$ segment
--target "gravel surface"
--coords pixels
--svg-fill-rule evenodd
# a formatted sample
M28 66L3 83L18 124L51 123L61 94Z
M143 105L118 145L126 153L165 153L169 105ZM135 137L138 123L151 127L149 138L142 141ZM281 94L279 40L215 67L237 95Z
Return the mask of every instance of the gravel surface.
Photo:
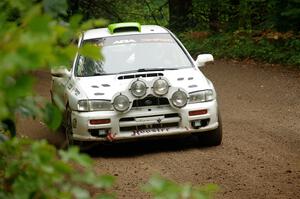
M217 89L223 122L223 142L221 146L207 148L198 146L197 139L193 137L136 142L104 146L96 146L89 151L95 162L95 169L97 173L102 174L109 173L118 177L117 183L114 188L118 198L150 198L149 195L139 190L152 174L158 174L181 183L190 182L195 185L209 183L217 183L221 189L215 198L278 198L282 199L289 198L293 199L300 198L300 70L276 65L268 65L249 62L219 61L208 65L202 69L209 79L213 81ZM17 127L19 134L37 139L47 138L50 143L60 146L63 140L63 135L50 133L43 124L37 121L19 119ZM50 77L49 73L41 71L36 73L38 80L36 87L39 94L49 98Z

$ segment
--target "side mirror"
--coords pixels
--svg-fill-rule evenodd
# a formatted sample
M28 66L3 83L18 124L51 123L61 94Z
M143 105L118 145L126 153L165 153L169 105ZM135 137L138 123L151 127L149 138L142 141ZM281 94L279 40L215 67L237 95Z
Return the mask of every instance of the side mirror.
M51 69L51 75L55 77L57 77L66 78L71 76L71 72L65 68L60 68L58 69Z
M201 67L205 65L205 63L214 61L214 59L212 55L210 54L200 54L199 56L198 54L196 61L195 61L197 66L200 67Z

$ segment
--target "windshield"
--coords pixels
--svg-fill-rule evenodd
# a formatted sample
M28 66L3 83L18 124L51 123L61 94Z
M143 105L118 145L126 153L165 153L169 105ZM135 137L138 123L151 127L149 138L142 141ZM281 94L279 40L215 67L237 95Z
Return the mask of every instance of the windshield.
M85 43L89 42L102 47L101 51L104 59L100 61L93 60L87 57L79 56L75 70L77 76L90 76L112 74L132 72L142 71L165 70L172 70L180 68L192 67L191 63L187 56L174 39L168 34L146 34L142 35L134 35L107 37L109 38L88 40Z

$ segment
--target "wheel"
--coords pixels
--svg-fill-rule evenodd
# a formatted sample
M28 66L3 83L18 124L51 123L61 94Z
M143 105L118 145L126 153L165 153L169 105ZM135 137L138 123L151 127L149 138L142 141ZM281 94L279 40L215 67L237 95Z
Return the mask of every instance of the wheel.
M62 131L64 132L65 136L65 140L64 147L62 148L67 148L74 144L72 128L71 114L71 110L70 107L67 106L65 112L64 117L64 121Z
M73 139L72 123L71 114L71 109L67 105L64 117L64 122L62 130L64 132L65 136L65 141L63 145L63 148L67 149L68 148L71 146L75 146L74 145L79 147L81 152L87 151L95 145L95 144L90 143L92 142L78 141Z
M222 142L222 122L220 114L218 114L218 120L219 124L218 128L207 132L202 132L198 134L197 135L199 142L200 145L203 146L217 146L221 144Z

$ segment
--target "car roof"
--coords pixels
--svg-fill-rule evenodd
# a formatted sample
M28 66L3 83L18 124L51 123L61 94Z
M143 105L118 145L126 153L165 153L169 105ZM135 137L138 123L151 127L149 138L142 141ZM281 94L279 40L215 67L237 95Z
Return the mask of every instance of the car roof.
M169 33L167 29L156 25L141 25L141 30L140 32L136 31L131 31L116 33L111 34L111 33L108 28L101 28L88 30L84 32L83 36L83 40L86 40L99 38L116 36L123 35L143 34L164 33Z

